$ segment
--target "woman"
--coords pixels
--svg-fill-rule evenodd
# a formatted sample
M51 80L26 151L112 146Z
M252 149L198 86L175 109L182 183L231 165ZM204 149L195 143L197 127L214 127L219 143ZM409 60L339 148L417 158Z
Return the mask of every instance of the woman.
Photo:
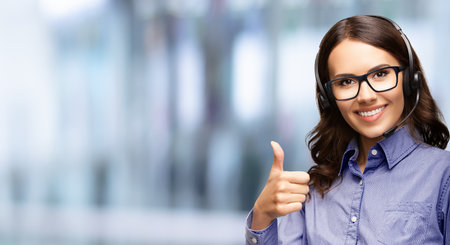
M430 93L419 60L406 37L394 22L380 16L355 16L340 21L333 26L323 38L316 61L317 96L321 120L309 135L309 146L315 165L307 172L283 172L283 151L277 143L273 142L274 162L266 185L257 200L247 219L246 244L450 244L450 152L444 151L449 139L449 131L441 120L441 114Z

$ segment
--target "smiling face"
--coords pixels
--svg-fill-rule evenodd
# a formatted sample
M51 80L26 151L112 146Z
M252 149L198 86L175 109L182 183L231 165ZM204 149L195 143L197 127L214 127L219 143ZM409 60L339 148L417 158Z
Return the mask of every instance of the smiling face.
M338 107L344 119L354 130L360 134L361 140L377 141L382 138L382 134L394 126L400 121L404 106L404 102L402 84L402 72L400 72L398 78L398 84L395 88L388 91L378 93L372 90L366 82L362 82L358 96L353 99L345 101L336 101ZM330 80L340 77L344 74L345 76L354 75L361 75L369 72L381 67L394 66L400 66L400 63L391 54L384 50L360 41L348 39L343 39L331 52L328 59L328 64Z

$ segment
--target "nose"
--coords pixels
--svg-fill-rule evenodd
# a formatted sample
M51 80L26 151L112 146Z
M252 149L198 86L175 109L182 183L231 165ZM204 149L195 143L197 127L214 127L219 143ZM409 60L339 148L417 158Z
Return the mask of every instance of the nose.
M375 91L372 90L372 89L367 82L363 81L362 81L360 85L360 89L359 93L357 97L357 101L360 103L369 103L375 100L376 100L377 96Z

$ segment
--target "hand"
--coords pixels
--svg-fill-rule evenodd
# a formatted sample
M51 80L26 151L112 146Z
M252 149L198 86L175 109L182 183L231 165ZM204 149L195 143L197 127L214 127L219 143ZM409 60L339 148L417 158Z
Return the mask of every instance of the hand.
M275 218L282 216L298 211L302 209L302 203L306 201L306 196L309 191L308 183L310 178L308 173L301 171L284 171L283 169L284 153L280 145L272 140L271 144L274 154L274 159L267 183L255 203L253 210L253 216L251 229L256 230L262 230L271 224Z

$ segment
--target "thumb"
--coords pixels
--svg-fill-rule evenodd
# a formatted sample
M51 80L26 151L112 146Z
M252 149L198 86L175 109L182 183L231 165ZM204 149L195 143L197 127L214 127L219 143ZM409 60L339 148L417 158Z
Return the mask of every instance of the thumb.
M283 170L284 152L280 145L276 142L275 141L271 141L271 145L274 153L274 158L272 168L272 170L284 171Z

